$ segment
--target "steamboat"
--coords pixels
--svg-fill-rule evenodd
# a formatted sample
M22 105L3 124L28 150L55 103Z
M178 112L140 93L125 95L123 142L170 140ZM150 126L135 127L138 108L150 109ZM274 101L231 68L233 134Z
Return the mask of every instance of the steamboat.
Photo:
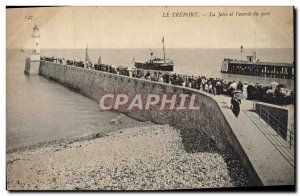
M164 59L155 57L153 59L153 52L151 52L151 56L149 61L143 62L135 62L134 65L136 68L148 70L161 71L171 72L173 71L173 67L174 65L172 60L166 59L165 53L164 38L162 39L163 49Z

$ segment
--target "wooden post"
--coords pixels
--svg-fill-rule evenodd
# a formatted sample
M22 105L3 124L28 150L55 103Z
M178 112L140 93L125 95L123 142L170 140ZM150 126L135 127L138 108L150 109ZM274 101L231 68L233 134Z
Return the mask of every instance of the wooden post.
M264 70L264 76L266 76L267 69L266 64L264 68L265 72Z
M278 108L277 109L277 121L278 125L277 130L277 137L279 135L280 127L279 115Z

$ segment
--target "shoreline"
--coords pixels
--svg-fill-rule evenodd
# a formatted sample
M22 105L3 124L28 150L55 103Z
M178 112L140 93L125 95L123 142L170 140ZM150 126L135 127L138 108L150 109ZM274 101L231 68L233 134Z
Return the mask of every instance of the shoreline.
M136 122L132 124L124 124L124 126L114 127L110 129L106 129L102 131L98 131L90 134L83 135L71 137L68 137L57 139L41 142L33 144L19 146L11 147L6 146L6 155L17 152L22 152L28 150L33 150L49 146L55 146L59 145L59 146L71 144L76 142L80 142L84 141L91 140L98 138L105 137L109 136L109 134L120 130L132 128L139 126L147 126L152 123L148 121L143 122L136 120Z
M7 190L14 190L125 190L158 190L232 187L239 186L250 186L246 176L239 167L239 163L229 151L227 155L222 155L216 149L203 146L203 141L199 140L195 141L195 137L199 137L196 132L188 136L184 136L181 131L167 125L160 125L149 123L147 125L134 127L111 132L109 135L101 136L66 144L52 144L25 150L12 152L7 155ZM192 143L192 146L184 146ZM229 168L233 166L237 168Z

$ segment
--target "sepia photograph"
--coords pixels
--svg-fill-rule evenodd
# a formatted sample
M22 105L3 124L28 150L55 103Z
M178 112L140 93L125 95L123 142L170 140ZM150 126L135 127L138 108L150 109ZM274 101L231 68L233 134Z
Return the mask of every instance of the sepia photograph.
M6 187L8 191L202 191L234 190L247 191L281 189L295 192L296 173L295 156L296 141L295 132L296 73L295 40L295 8L290 6L91 6L15 7L6 6L6 23Z

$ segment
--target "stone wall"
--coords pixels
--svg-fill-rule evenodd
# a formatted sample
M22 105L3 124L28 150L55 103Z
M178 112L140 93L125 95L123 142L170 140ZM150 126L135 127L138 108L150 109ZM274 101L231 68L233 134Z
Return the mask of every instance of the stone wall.
M90 70L78 67L58 64L49 62L41 61L40 70L40 75L53 80L65 86L98 102L101 95L105 93L116 94L121 93L129 95L140 94L146 95L149 94L160 94L164 93L173 94L175 93L196 94L200 105L200 110L184 111L180 111L156 110L158 109L133 112L125 112L128 116L141 121L150 121L161 124L165 124L167 123L179 129L183 133L187 133L191 131L200 131L212 140L220 150L225 150L229 147L234 149L237 152L243 163L244 167L248 169L251 176L251 181L255 184L260 186L261 182L253 168L248 158L231 128L226 118L230 117L235 118L232 112L225 117L220 106L214 99L212 95L204 92L183 87L171 85L150 81L102 72L94 70Z
M37 75L39 74L40 62L41 61L37 60L26 59L25 63L25 67L24 71L26 74L33 75Z
M118 75L71 66L58 64L49 62L41 61L40 74L80 93L98 102L99 102L100 96L106 93L116 94L121 93L129 95L134 95L138 93L144 95L152 93L159 94L165 93L172 94L176 93L197 94L197 99L200 103L200 110L182 111L177 111L159 110L156 108L153 110L149 110L125 112L128 116L141 121L150 121L161 124L169 124L179 129L183 129L187 131L192 130L201 130L214 140L218 147L222 150L227 145L229 138L227 135L230 131L230 127L224 117L217 103L209 94L195 90L151 81L146 81L141 79Z

